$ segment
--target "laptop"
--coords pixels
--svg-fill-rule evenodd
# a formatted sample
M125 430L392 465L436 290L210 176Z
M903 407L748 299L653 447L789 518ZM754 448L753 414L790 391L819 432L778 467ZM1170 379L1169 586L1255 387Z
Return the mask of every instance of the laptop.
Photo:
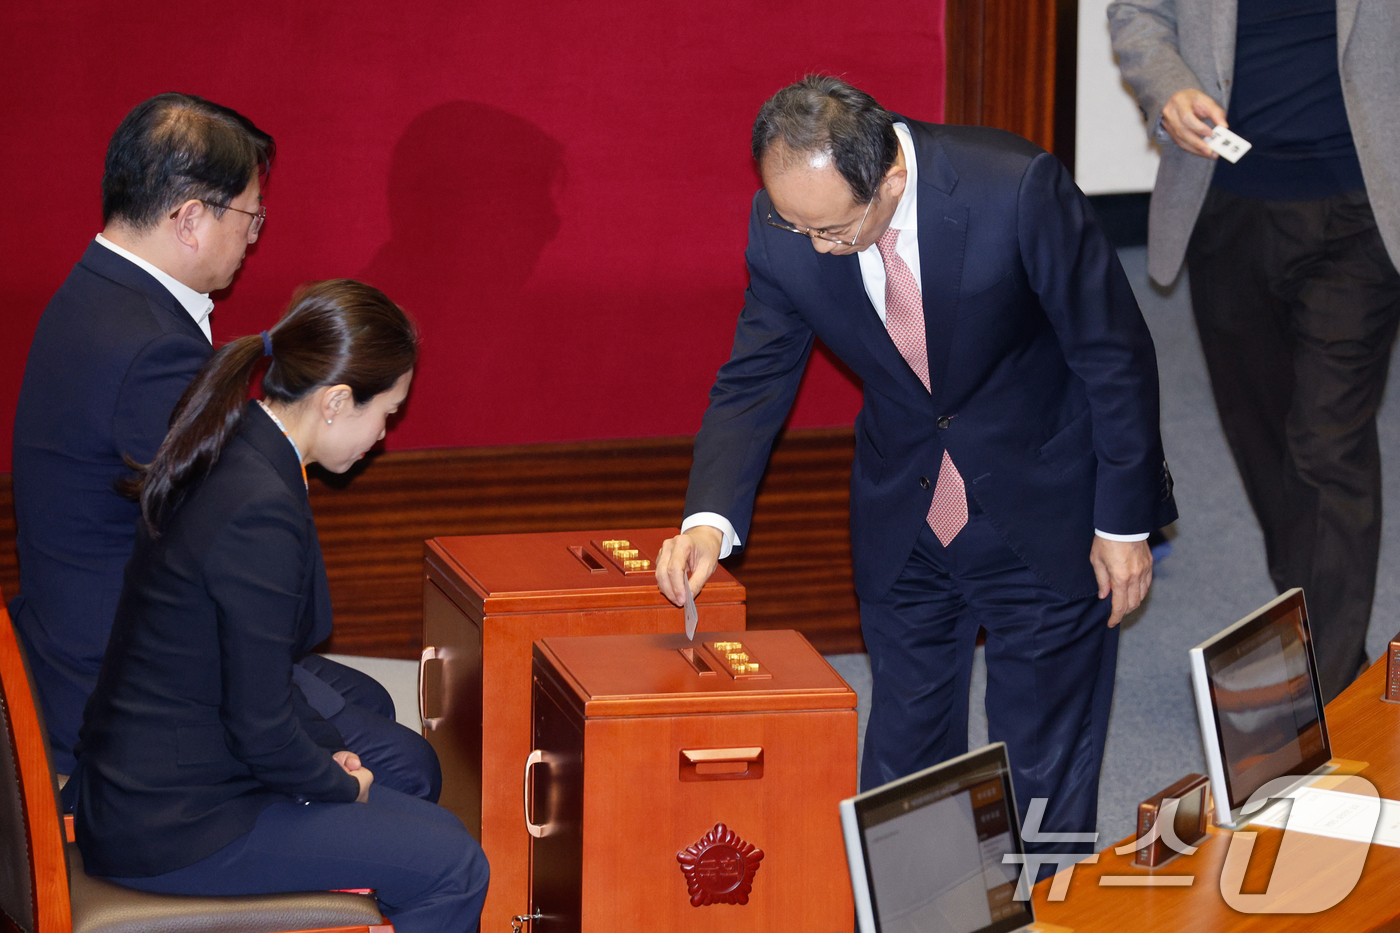
M1304 594L1295 587L1191 650L1190 665L1217 825L1234 830L1263 813L1255 809L1246 818L1240 810L1252 794L1269 781L1295 774L1300 779L1270 796L1276 799L1310 782L1313 777L1334 770Z
M1024 855L1005 744L995 743L839 803L860 933L1010 933L1034 923L1030 901L1013 900L1021 864L1003 864L1004 854Z

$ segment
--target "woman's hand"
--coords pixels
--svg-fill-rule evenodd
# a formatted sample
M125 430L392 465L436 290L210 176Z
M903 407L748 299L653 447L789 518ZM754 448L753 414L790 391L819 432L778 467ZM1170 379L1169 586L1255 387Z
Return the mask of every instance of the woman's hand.
M342 750L333 755L334 760L348 773L358 781L360 788L356 801L362 803L367 801L369 790L373 782L373 773L362 765L358 756L353 752L346 750Z

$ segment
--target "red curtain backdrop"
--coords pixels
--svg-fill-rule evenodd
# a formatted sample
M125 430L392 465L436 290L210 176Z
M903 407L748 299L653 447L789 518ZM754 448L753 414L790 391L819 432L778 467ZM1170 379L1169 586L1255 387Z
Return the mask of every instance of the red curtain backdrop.
M269 220L233 286L220 296L213 320L216 343L271 326L300 282L329 277L360 277L382 288L416 317L423 335L422 360L407 411L387 443L395 449L686 434L697 429L715 371L727 357L747 275L742 260L750 200L759 183L747 148L754 113L770 93L812 70L844 76L894 110L932 121L943 116L943 0L897 0L883 7L770 0L547 2L295 2L273 5L47 0L5 4L0 13L0 81L9 183L0 216L0 470L9 465L12 416L30 338L40 311L101 225L99 184L107 139L128 108L167 89L195 93L234 107L277 137L279 155L266 196ZM797 427L849 424L859 406L859 388L827 358L816 355L790 423Z

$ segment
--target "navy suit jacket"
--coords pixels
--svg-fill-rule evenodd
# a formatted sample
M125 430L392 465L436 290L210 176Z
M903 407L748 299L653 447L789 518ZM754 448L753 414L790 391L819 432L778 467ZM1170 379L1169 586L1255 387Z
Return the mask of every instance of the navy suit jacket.
M354 801L359 785L331 757L344 746L337 731L310 711L293 681L293 664L331 631L331 606L324 564L297 456L281 431L255 403L250 403L240 426L208 476L191 487L158 539L141 525L96 689L88 704L79 747L77 838L89 873L119 877L144 877L169 872L204 858L251 830L259 813L272 803L285 800Z
M685 514L708 510L728 517L742 540L748 537L754 495L775 437L792 405L814 338L819 338L863 380L864 404L857 420L850 496L855 588L865 599L883 596L906 563L927 514L945 448L990 521L1029 568L1065 597L1089 596L1097 586L1088 557L1095 529L1122 534L1146 533L1175 519L1176 512L1159 433L1157 368L1152 340L1119 262L1086 200L1057 159L1017 136L994 129L925 124L897 117L911 128L918 167L918 232L931 394L900 355L864 290L857 257L817 253L807 239L765 224L770 204L765 190L754 197L746 256L750 280L731 359L720 369L696 444Z
M13 477L21 583L10 610L29 654L60 771L69 771L84 701L94 685L122 584L122 570L131 553L139 508L114 490L115 481L132 474L122 458L149 463L164 436L173 406L213 349L201 330L177 300L147 272L94 241L45 309L31 344L15 418Z

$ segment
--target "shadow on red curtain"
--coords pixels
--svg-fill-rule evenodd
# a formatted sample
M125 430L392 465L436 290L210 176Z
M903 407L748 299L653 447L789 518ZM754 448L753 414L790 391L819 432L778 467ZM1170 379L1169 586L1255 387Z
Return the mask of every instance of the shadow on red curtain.
M151 0L139 5L53 0L0 6L0 125L14 180L0 224L0 423L9 424L37 315L100 226L98 186L107 139L133 104L166 89L193 92L239 109L278 139L279 158L267 189L268 222L234 286L219 296L212 322L217 342L270 326L301 282L359 276L381 287L418 319L424 351L408 408L387 441L392 448L502 444L687 434L697 428L716 369L727 357L746 279L742 257L750 199L758 185L747 145L753 114L773 91L810 71L840 74L901 113L940 120L943 92L943 6L940 0L896 0L877 17L855 5L813 8L796 0L713 0L695 5L618 0L592 4L435 0L393 6L364 0L305 0L253 16L244 8ZM790 423L801 426L849 424L859 405L859 389L827 356L815 353ZM9 430L0 430L0 466L9 463Z

